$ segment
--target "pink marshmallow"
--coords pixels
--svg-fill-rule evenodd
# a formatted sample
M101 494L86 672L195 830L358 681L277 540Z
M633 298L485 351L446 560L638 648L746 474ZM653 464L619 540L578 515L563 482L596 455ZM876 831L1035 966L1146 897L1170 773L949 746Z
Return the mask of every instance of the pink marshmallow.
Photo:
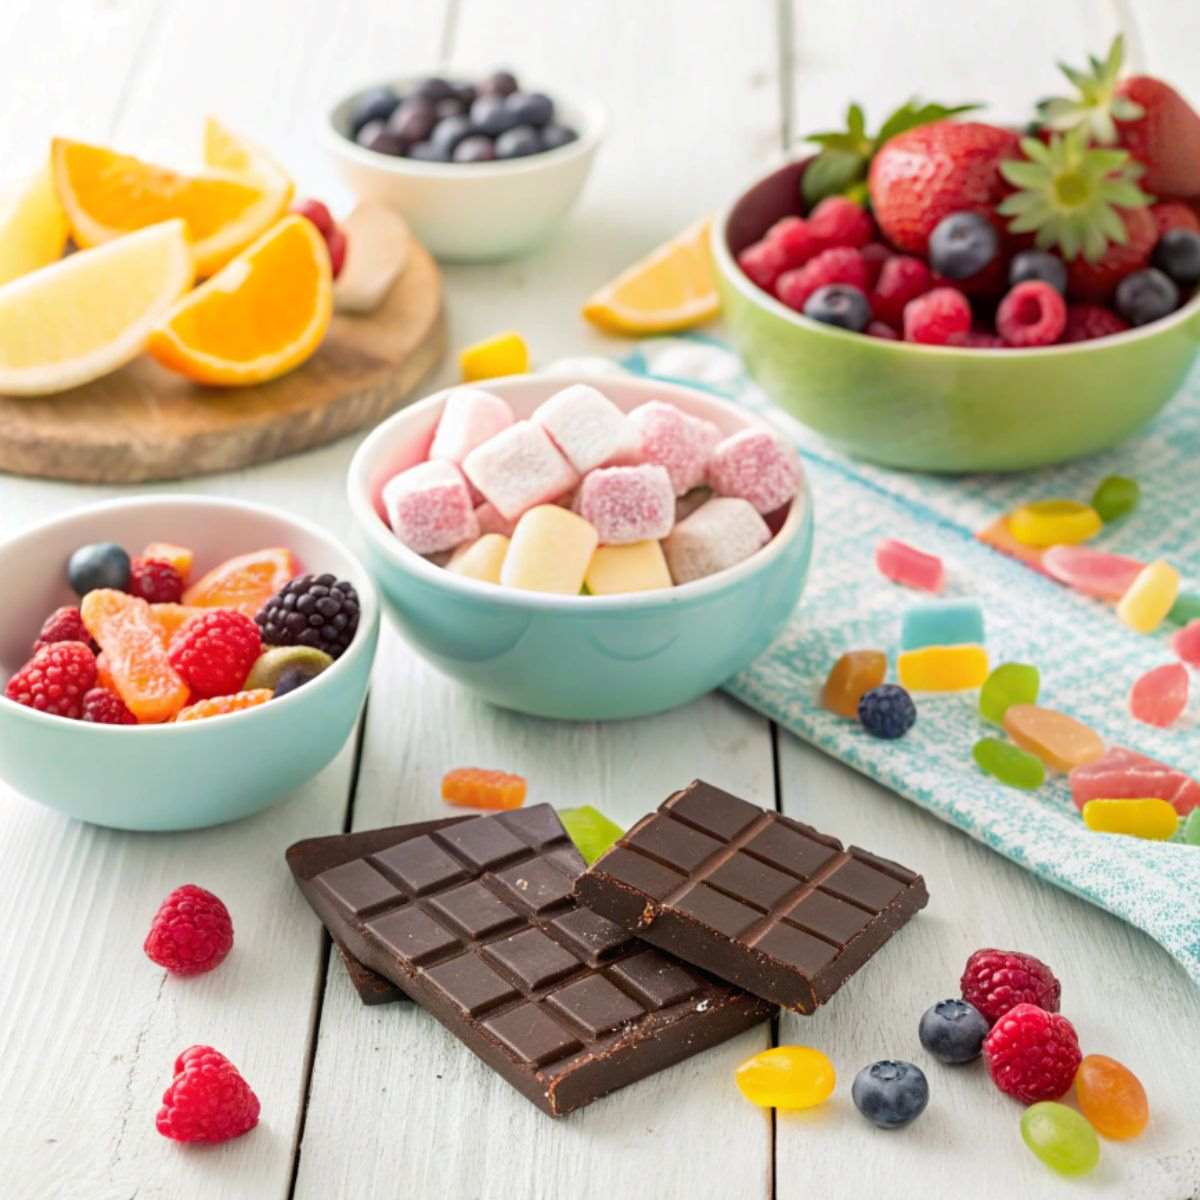
M544 429L530 421L521 421L512 425L473 450L464 461L463 469L468 478L505 519L515 520L530 508L552 501L573 488L579 480L577 474L559 452Z
M639 433L643 461L664 466L668 472L676 495L682 495L705 481L709 457L721 437L719 428L710 421L690 416L671 404L652 401L637 407L628 414L628 419Z
M546 430L555 444L574 469L581 474L608 463L630 445L629 428L625 414L596 388L586 384L574 384L554 394L534 412L532 419Z
M505 519L492 504L485 502L476 507L475 512L481 536L491 533L499 534L510 538L517 522Z
M428 456L432 460L442 460L461 464L472 450L514 423L514 416L506 401L482 389L470 388L457 388L448 395Z
M596 469L585 476L577 497L576 506L578 513L594 527L602 544L621 545L650 539L657 540L668 536L674 524L675 497L669 474L663 467L651 463L639 466Z
M382 500L390 526L401 542L418 554L431 554L452 549L461 543L479 537L479 527L465 480L455 464L442 461L430 461L413 467L395 476L383 487Z
M699 579L734 566L754 553L770 540L770 532L762 517L747 500L719 497L708 501L676 526L665 540L663 547L672 579L678 586Z
M795 448L784 444L769 431L760 429L745 429L720 441L714 450L708 464L708 480L714 491L723 496L741 498L751 502L761 515L772 512L793 499L801 484L804 475Z

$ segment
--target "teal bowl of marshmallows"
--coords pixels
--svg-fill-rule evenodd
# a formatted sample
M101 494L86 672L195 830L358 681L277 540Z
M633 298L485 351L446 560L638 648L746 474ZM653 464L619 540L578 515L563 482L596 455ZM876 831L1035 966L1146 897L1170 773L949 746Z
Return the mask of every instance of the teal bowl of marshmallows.
M765 544L724 569L687 581L671 549L681 524L661 542L672 574L653 589L614 594L555 594L523 586L514 565L534 514L545 513L549 503L525 512L515 524L496 582L458 573L442 554L420 554L392 530L396 514L387 497L390 481L414 468L433 468L426 460L449 398L467 389L446 389L398 413L379 425L358 449L348 473L349 502L382 598L407 641L436 668L495 705L538 716L578 720L633 718L669 709L703 695L748 665L778 635L798 602L809 566L813 539L812 503L803 477L792 501L766 519ZM478 386L508 406L511 429L500 435L516 445L525 436L537 451L538 407L565 390L597 391L626 415L651 402L716 426L722 440L747 430L775 432L758 418L698 390L617 375L582 380L547 376L506 376ZM594 470L572 495L556 497L561 512L549 522L574 529L585 524L564 505L589 516L587 495ZM488 486L468 455L465 476ZM628 462L642 463L635 448Z

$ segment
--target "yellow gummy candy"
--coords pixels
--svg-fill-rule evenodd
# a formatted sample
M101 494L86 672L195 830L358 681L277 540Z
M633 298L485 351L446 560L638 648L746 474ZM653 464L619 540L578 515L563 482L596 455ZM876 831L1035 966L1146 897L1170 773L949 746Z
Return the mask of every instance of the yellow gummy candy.
M592 595L610 595L668 588L673 585L660 543L653 539L625 545L599 547L594 553L585 578L586 587Z
M526 343L519 333L513 331L499 334L467 347L460 351L459 359L462 378L465 383L506 375L527 373L530 368L530 354Z
M496 584L500 582L501 568L510 544L509 538L499 534L490 533L457 550L446 564L446 570L477 580Z
M1025 545L1040 547L1062 544L1077 544L1090 539L1101 529L1103 523L1098 513L1089 505L1069 499L1048 499L1027 504L1015 510L1008 518L1008 526L1012 536Z
M500 581L504 586L533 591L575 595L579 593L598 540L594 527L581 517L558 505L542 505L529 510L518 521L500 572Z
M987 677L989 669L988 656L984 647L977 645L956 645L952 646L930 646L901 653L897 661L899 682L907 689L920 691L957 691L981 686Z
M753 1056L738 1066L735 1077L738 1088L747 1100L758 1106L791 1109L809 1108L824 1102L833 1091L836 1081L836 1072L829 1058L818 1050L805 1046L785 1045L769 1049Z
M1084 806L1083 819L1088 828L1095 831L1122 834L1154 840L1166 840L1173 836L1178 824L1178 814L1170 803L1159 798L1109 799L1099 798L1088 801Z
M1091 728L1065 713L1031 704L1014 704L1007 708L1002 719L1004 729L1016 745L1039 758L1049 767L1065 772L1100 758L1104 752L1104 742Z
M1179 574L1165 560L1156 560L1141 570L1118 604L1117 615L1128 626L1141 633L1150 633L1160 625L1174 604L1179 588Z

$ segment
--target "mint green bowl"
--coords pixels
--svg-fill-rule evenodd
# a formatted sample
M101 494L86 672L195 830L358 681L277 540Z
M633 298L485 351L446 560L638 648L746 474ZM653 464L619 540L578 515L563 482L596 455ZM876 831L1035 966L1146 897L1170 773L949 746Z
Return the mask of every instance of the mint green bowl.
M291 548L306 571L333 573L355 584L361 603L360 627L349 648L326 672L294 692L253 709L194 722L148 726L101 726L39 713L0 696L0 778L18 793L76 819L114 828L149 831L193 829L242 818L285 797L331 762L350 735L364 700L378 636L379 608L373 583L358 560L328 533L279 509L203 496L163 496L117 500L77 510L28 530L0 546L0 571L6 581L5 621L0 637L0 669L5 680L26 660L41 622L56 606L78 602L65 581L65 561L77 546L103 540L117 541L135 553L152 540L168 541L194 548L200 573L233 555L273 546Z
M362 444L349 467L348 497L383 599L408 642L436 668L496 705L543 717L589 720L639 717L683 704L719 685L759 655L781 630L799 599L811 556L813 531L811 504L806 490L797 497L776 537L753 556L725 571L680 587L620 596L559 596L508 589L450 573L404 547L391 532L383 516L380 493L387 478L424 458L448 392L441 391L385 420ZM616 376L590 379L626 411L651 399L664 400L717 423L727 433L762 421L712 396L687 388ZM480 384L508 401L520 419L575 378L516 375Z
M892 467L938 472L1015 471L1078 458L1116 445L1160 411L1176 392L1200 348L1200 294L1164 320L1128 333L1083 343L1026 350L976 350L892 342L843 331L805 318L757 287L739 269L735 257L779 218L796 212L803 161L776 170L743 193L712 222L711 241L724 316L732 340L754 378L778 405L849 455Z

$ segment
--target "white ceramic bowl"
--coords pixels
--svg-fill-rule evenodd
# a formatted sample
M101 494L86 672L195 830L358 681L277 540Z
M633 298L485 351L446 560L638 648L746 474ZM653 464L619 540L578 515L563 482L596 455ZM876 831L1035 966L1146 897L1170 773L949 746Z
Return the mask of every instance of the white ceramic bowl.
M544 89L555 101L558 121L577 130L578 139L560 148L517 159L467 164L430 162L386 155L360 147L348 137L350 114L364 86L343 97L321 118L320 138L347 183L360 199L381 203L398 211L408 221L416 237L439 259L454 262L501 260L530 251L545 239L574 203L587 177L606 125L605 110L595 102L574 100L557 89ZM401 94L420 77L387 81Z

